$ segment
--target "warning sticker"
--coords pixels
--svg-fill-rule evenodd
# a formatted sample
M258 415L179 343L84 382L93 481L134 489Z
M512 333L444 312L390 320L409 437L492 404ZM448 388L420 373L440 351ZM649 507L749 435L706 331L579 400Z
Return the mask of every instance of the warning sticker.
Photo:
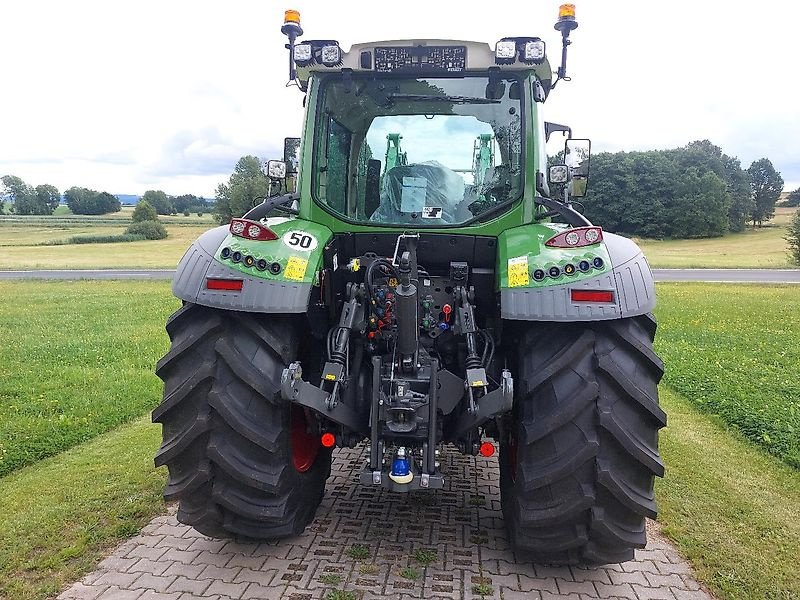
M509 287L517 287L526 286L529 284L528 261L527 255L513 258L508 260L508 281Z
M289 259L284 272L284 277L287 279L297 281L303 281L309 260L295 256L289 257Z
M443 210L442 207L436 207L422 206L422 218L441 218Z

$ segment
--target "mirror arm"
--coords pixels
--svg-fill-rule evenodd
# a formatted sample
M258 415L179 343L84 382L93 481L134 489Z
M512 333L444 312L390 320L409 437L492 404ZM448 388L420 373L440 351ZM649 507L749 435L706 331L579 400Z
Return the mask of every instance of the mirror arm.
M267 214L277 207L292 201L299 199L299 194L295 193L291 193L266 200L249 211L243 216L243 218L257 221L267 216ZM295 214L294 210L288 207L281 207L281 210Z
M549 209L549 211L541 215L537 215L536 220L555 215L549 213L554 213L561 216L566 220L568 224L574 227L578 227L591 226L592 224L587 218L578 212L569 205L550 198L542 197L536 197L535 201Z

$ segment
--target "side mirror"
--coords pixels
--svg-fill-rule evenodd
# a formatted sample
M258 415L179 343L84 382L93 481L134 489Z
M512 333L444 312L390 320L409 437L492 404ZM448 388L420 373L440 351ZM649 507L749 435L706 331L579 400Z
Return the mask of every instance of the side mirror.
M286 162L278 160L271 160L267 162L265 175L266 174L272 181L285 179L287 172L287 166Z
M298 173L300 161L300 146L301 138L290 138L288 137L284 139L284 154L283 159L287 166L287 172L289 175Z
M567 139L565 146L565 162L570 172L571 187L570 192L570 197L582 197L586 195L588 182L591 148L591 142L587 139Z

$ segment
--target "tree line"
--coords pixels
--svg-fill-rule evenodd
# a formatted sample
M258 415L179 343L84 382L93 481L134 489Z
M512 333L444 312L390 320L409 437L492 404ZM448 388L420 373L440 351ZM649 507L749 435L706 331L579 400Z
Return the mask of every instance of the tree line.
M728 232L742 232L749 222L758 227L772 217L785 182L767 157L756 160L745 170L737 157L728 155L708 140L700 140L675 149L631 152L599 153L591 157L591 177L588 194L581 201L590 220L612 231L652 238L688 238L721 236Z
M3 186L0 196L0 214L4 214L6 202L14 205L14 209L17 214L36 215L49 215L58 207L61 197L58 189L54 186L47 184L38 185L34 187L24 182L21 178L11 175L7 175L0 178Z
M7 202L10 210L19 215L51 215L60 204L62 196L55 186L47 184L32 186L13 174L1 177L2 187L0 191L0 214L4 214ZM121 211L121 203L117 197L107 192L101 192L83 187L73 186L64 192L63 197L72 214L97 215ZM195 212L201 215L213 208L213 201L190 194L171 196L160 190L148 190L142 198L159 214L166 215Z
M178 196L173 196L167 195L163 190L147 190L138 202L144 201L154 208L158 215L172 215L182 213L187 216L191 213L197 213L201 215L213 208L213 202L204 198L190 194L186 194Z

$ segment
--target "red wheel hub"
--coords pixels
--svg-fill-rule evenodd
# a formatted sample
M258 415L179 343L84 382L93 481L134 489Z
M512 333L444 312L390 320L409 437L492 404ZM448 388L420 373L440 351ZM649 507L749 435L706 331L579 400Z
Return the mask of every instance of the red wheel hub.
M319 436L309 432L308 421L304 409L295 405L296 406L292 406L291 419L291 449L292 459L295 469L300 472L307 472L313 465L320 447L320 441Z

